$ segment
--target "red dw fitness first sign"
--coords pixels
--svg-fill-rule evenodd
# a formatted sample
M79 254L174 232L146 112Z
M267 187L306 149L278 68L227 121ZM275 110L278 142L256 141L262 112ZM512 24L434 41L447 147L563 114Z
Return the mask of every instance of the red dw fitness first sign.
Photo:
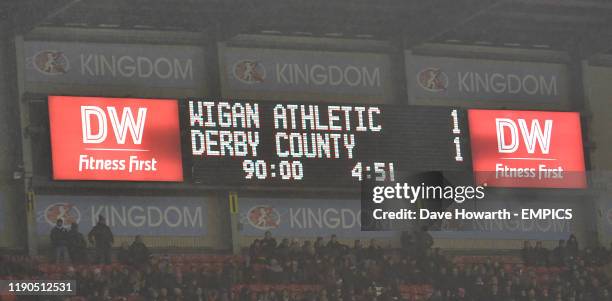
M468 116L473 165L476 183L480 185L486 184L490 186L507 187L570 188L586 188L585 166L580 119L579 113L573 112L509 111L511 110L468 110Z
M53 174L54 180L106 180L129 181L182 181L183 177L177 100L56 96L50 96L48 101L49 111Z

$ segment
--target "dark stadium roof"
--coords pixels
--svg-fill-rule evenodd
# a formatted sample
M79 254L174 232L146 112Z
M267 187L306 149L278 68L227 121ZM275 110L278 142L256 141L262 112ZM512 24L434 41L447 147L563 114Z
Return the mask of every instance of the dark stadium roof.
M405 48L426 42L543 49L564 50L586 57L612 49L612 1L606 0L330 0L0 0L0 17L8 19L20 33L27 32L34 26L44 25L93 28L122 28L162 30L211 31L227 38L239 33L258 33L338 37L353 37L369 39L388 39L403 36Z

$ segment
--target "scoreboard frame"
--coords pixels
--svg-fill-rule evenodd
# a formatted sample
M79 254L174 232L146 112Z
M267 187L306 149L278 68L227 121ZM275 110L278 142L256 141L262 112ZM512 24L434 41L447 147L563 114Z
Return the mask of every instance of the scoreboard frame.
M398 180L393 175L417 171L471 171L466 114L464 109L434 106L374 105L354 104L277 102L267 101L229 100L217 98L187 98L180 101L181 124L183 141L184 162L190 166L192 182L209 184L214 180L239 186L289 186L299 188L317 187L355 187L360 184L351 177L391 182ZM231 149L226 149L222 157L231 157L231 159L219 159L221 148L214 150L210 156L199 146L194 148L194 141L203 139L202 131L211 130L214 136L234 137L235 133L226 132L238 129L242 125L247 125L243 130L251 130L258 125L260 147L256 156L249 156L242 152L240 156L231 156ZM336 135L336 139L355 148L353 156L346 150L344 156L333 151L325 153L326 157L312 151L314 147L310 147L310 157L295 151L288 155L286 149L288 144L313 137L312 141L320 141L322 136ZM260 181L244 181L234 172L234 176L227 176L233 172L219 171L231 165L235 171L241 169L235 162L243 159L243 169L260 170L258 175L246 175L251 178L260 177ZM283 165L298 173L296 180L301 181L314 166L317 171L309 177L320 179L293 183L280 170ZM239 119L231 120L231 112L236 111L245 116L240 109L236 109L237 103L251 113L249 123ZM384 154L377 159L373 156L384 151L384 146L394 142L394 154ZM216 171L214 175L203 172L204 164ZM338 160L351 161L350 165L344 163L344 168L339 170ZM312 120L303 111L314 112ZM252 119L253 112L260 114L259 119ZM352 181L337 181L341 176ZM264 140L275 147L262 145ZM226 120L218 120L223 113ZM432 139L435 132L440 139ZM277 177L285 178L285 181L273 179ZM440 153L444 153L445 159L440 159ZM394 162L402 162L404 166L399 166ZM364 120L357 115L360 111ZM415 158L408 158L417 153Z

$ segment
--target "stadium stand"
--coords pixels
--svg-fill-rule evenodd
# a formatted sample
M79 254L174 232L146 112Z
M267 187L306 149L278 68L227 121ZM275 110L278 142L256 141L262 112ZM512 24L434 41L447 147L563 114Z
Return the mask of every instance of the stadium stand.
M608 278L603 268L610 260L611 249L581 250L576 257L568 256L559 267L548 263L533 266L517 255L464 255L446 256L436 249L428 249L422 254L406 249L383 249L373 245L363 248L358 241L352 248L333 240L315 245L308 241L301 243L284 239L278 245L273 237L254 241L242 256L201 254L155 254L143 265L114 262L110 265L78 265L49 263L45 257L3 256L0 262L0 279L76 279L78 296L56 299L31 299L36 300L128 300L132 301L145 300L172 301L187 300L268 301L395 300L556 300L610 300ZM535 250L531 248L521 251L524 257ZM16 300L5 294L1 300Z

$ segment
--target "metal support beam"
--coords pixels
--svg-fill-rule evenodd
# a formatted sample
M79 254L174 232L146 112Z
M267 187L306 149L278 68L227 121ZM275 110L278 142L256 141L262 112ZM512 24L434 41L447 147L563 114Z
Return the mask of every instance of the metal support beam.
M558 6L567 7L604 9L612 9L612 3L600 1L586 0L510 0L511 3L531 5L549 5L553 7L560 7Z
M473 20L507 1L508 0L451 0L449 1L442 1L433 7L431 11L427 12L418 12L414 15L413 22L408 22L404 36L404 47L408 49L426 42L431 41Z
M228 203L230 218L231 240L232 251L234 255L239 255L241 251L240 244L240 232L238 208L238 196L237 192L228 192Z
M26 205L26 229L28 254L34 256L38 254L38 250L36 228L36 218L34 210L35 204L34 192L32 183L33 171L32 138L28 132L27 129L30 124L30 112L29 103L23 99L25 88L24 81L23 66L17 65L18 101L21 132L22 155L24 192ZM24 62L23 36L15 36L14 40L16 55L16 62Z
M39 25L49 21L65 12L80 2L82 0L56 1L39 0L20 7L13 16L13 24L16 32L20 34L25 34Z
M80 0L71 0L71 1L65 4L60 6L53 10L37 23L33 24L34 27L40 24L52 19L57 16L65 12L72 7L82 1Z

